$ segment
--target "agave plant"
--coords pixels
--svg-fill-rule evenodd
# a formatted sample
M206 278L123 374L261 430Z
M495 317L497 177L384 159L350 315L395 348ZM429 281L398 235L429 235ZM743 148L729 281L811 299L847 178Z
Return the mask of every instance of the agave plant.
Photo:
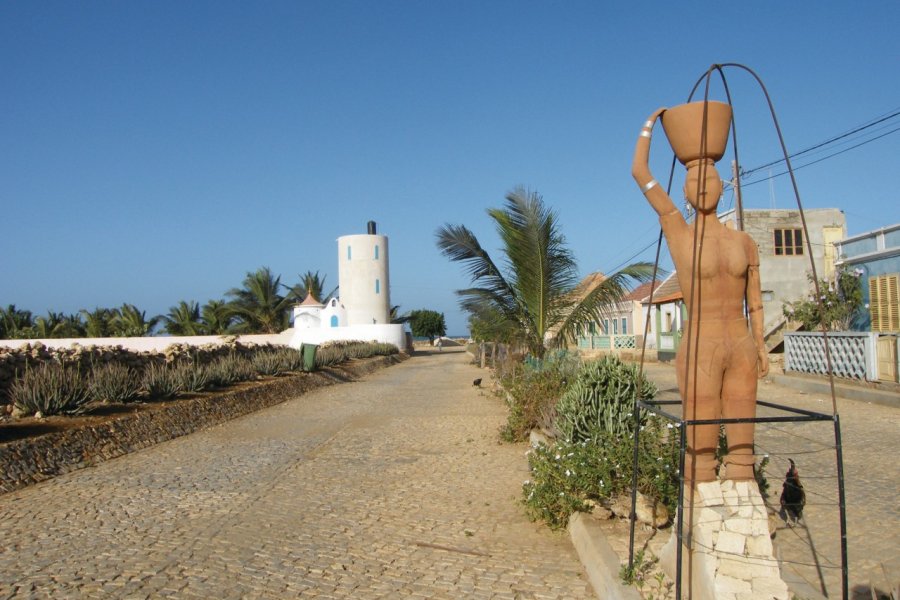
M151 399L156 399L161 400L173 398L181 391L181 383L174 369L164 364L156 363L152 363L146 367L142 381L142 388L146 390Z
M44 415L77 414L85 411L85 406L90 399L88 384L78 368L48 361L36 367L27 369L21 378L15 380L10 389L10 395L14 406L25 414L35 414L40 413Z
M125 403L132 402L138 399L141 387L139 378L135 370L125 365L114 362L110 362L93 366L89 378L89 391L91 400L102 403Z

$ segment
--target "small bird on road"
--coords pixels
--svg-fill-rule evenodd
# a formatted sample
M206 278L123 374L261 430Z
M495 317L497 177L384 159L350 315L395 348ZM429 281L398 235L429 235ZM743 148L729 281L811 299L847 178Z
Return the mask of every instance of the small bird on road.
M799 472L793 460L789 458L790 466L786 474L782 492L780 497L781 511L781 516L789 526L792 522L796 523L800 521L805 503L805 492L799 477Z
M478 378L474 380L473 381L473 386L478 387L480 387L482 380L482 378Z

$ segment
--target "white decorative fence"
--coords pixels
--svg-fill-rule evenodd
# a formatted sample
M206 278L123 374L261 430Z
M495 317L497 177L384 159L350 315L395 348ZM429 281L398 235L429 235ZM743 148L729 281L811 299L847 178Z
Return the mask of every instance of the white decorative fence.
M577 341L579 349L588 350L617 350L636 349L640 342L635 335L625 334L601 335L591 335L579 337Z
M859 380L878 381L876 346L878 332L834 332L827 335L833 374L840 377ZM819 332L785 333L784 346L784 370L790 371L819 374L828 374L823 333Z

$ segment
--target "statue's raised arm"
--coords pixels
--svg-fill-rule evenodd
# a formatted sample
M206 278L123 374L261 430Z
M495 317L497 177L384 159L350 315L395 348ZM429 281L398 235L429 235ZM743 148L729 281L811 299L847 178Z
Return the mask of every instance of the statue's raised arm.
M667 108L659 108L644 122L638 137L635 149L632 167L632 176L651 205L660 216L677 213L678 209L667 194L653 177L649 167L649 153L653 127L661 115L665 112Z

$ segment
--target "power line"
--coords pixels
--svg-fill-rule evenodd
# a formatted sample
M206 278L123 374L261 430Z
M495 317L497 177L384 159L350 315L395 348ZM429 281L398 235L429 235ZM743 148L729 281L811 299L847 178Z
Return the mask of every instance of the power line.
M825 156L821 158L804 164L799 166L793 167L793 172L834 157L887 136L900 130L900 126L883 134L869 139L844 149ZM743 184L741 188L744 188L782 176L791 172L786 170L755 181Z
M873 127L900 115L900 110L894 110L863 125L802 150L787 156L791 158L803 155ZM884 133L818 159L793 168L794 171L816 164L877 140L900 130L899 126ZM658 242L654 240L646 246L612 269L613 273L630 263L634 259L654 246ZM748 170L741 170L741 178L747 177L753 173L768 167L785 162L784 157ZM749 183L740 184L744 188L782 176L791 172L786 170ZM826 245L813 243L813 245L822 246Z
M900 115L900 109L865 124L845 133L833 137L798 152L792 154L787 158L793 158L805 154L822 147L853 135ZM785 162L784 157L764 164L748 170L743 171L742 176L748 176L755 172L777 164Z

